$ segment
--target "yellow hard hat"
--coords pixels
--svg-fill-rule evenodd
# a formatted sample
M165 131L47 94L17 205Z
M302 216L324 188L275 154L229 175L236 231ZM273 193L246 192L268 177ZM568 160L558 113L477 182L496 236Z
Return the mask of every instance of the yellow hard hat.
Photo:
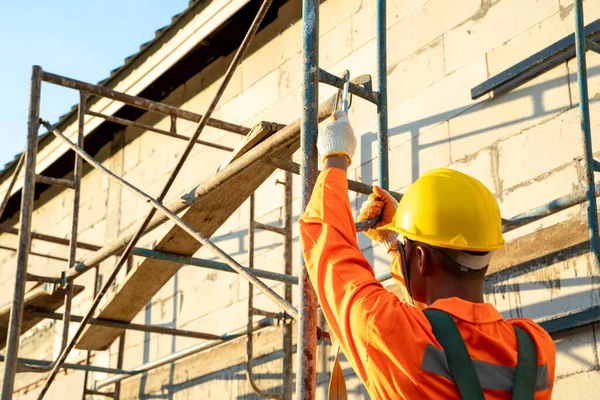
M392 222L380 228L394 231L411 240L420 242L443 248L472 251L487 252L501 248L505 243L502 234L502 223L499 207L492 193L479 181L463 173L449 169L436 169L425 174L413 183L401 199Z

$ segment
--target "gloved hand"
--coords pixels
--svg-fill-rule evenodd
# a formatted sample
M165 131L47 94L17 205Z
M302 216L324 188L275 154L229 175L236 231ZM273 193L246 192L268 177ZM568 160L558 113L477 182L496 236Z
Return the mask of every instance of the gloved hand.
M359 222L365 220L375 218L381 215L380 221L370 229L362 232L368 237L374 241L383 244L389 252L392 247L396 245L398 240L398 233L390 230L377 230L377 228L391 223L395 214L398 204L397 200L386 191L377 186L374 186L373 193L369 195L368 200L363 203L358 220Z
M317 147L320 156L323 161L328 157L333 156L346 156L351 164L351 162L357 146L357 141L352 128L344 111L336 111L331 115L332 122L319 132L318 136Z

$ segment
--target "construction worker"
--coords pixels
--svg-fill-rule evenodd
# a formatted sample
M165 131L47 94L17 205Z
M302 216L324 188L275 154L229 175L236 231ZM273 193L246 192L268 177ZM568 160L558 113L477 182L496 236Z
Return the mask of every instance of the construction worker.
M491 192L477 180L465 174L448 169L433 170L419 178L405 193L399 204L384 190L376 187L358 220L381 216L377 226L365 232L368 237L384 245L392 259L391 270L393 276L424 309L404 303L376 280L372 268L359 249L348 195L347 170L356 149L356 138L344 112L337 110L328 126L319 132L317 148L324 162L324 168L317 181L309 204L300 221L301 238L306 266L330 330L373 399L550 399L554 380L556 348L550 336L533 321L522 318L505 320L493 306L484 302L483 291L484 276L493 252L504 245L499 208Z

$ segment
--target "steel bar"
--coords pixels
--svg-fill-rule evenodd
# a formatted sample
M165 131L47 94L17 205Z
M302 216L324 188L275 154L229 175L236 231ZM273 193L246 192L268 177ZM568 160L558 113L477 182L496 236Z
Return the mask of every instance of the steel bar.
M94 282L93 291L93 295L95 298L97 294L99 289L99 267L96 267L95 270ZM83 384L84 392L82 396L82 400L86 400L86 396L85 392L87 391L89 376L89 372L85 370ZM91 357L91 351L87 350L89 351L86 351L86 364L84 365L90 365Z
M264 310L254 307L252 309L253 314L271 318L275 320L280 320L284 317L283 313L278 313Z
M290 304L248 270L243 267L230 256L214 244L177 215L173 213L160 202L116 175L104 167L92 157L74 144L68 139L57 129L45 121L41 123L51 132L77 153L94 168L102 172L117 183L130 191L140 198L144 200L154 208L162 213L200 243L224 261L241 276L259 288L262 292L279 306L297 320L298 313L296 309ZM129 248L124 254L129 254L133 248Z
M154 206L147 216L139 227L131 240L127 245L116 266L107 281L94 300L90 309L66 349L62 352L57 365L50 373L38 397L41 400L47 391L50 385L55 378L60 366L65 360L84 330L86 324L98 307L101 300L115 280L125 262L129 257L131 251L148 227L158 209L169 212L162 203L192 150L193 146L208 123L235 71L243 59L249 47L273 0L264 0L264 1L234 57L224 77L205 114L201 117L196 130L192 136L165 184L160 194L156 200L148 196ZM231 258L175 215L166 215L174 218L184 224L188 233L193 232L196 238L207 242L215 251L220 252L223 257L231 261L231 266L235 269L239 267L238 273L250 280L254 279L268 289L260 280L245 271ZM98 166L110 176L117 178L117 182L125 183L125 187L136 189L136 193L141 194L137 189L123 181L105 169L85 152L75 146L72 150L77 150L81 156L87 155L86 161ZM54 129L54 133L69 145L74 145L61 133ZM277 293L271 292L272 298L276 300ZM295 309L286 302L291 311Z
M253 304L254 298L254 287L252 283L248 283L249 294L248 297L247 321L246 364L247 380L254 392L261 397L273 399L280 399L283 397L279 394L266 392L259 388L254 379L253 372L253 334L252 329L254 313L254 308ZM254 270L255 233L256 222L255 219L255 197L254 193L250 197L249 207L248 246L248 266L249 270Z
M66 187L74 190L70 239L69 248L69 256L65 268L66 273L75 263L78 226L80 198L81 193L80 186L82 174L82 159L75 153L74 168L74 180L69 180L42 176L40 175L36 176L36 182ZM68 343L69 329L73 295L73 281L67 281L65 290L64 315L62 321L62 326L61 345L59 354L65 349ZM82 148L84 147L84 121L86 105L86 96L80 91L80 100L78 110L78 126L77 145ZM49 364L44 366L34 365L26 365L22 367L30 372L46 372L52 370L58 361L58 359ZM28 280L30 276L28 273Z
M177 361L184 358L212 348L225 342L230 341L245 335L248 327L244 326L223 336L223 340L214 340L201 343L159 359L139 366L130 370L128 374L118 375L95 383L94 389L97 390L112 384L123 380L131 376L140 374ZM267 318L252 324L252 331L267 327L276 325L276 321Z
M75 184L73 180L58 178L50 177L42 175L37 175L36 178L36 183L62 187L70 189L74 189Z
M153 132L178 139L189 141L189 137L160 129L153 126L117 117L107 115L91 111L88 111L87 114L93 116L99 117L104 119L107 121L119 124L121 125L134 127ZM214 143L201 140L196 140L196 143L210 147L230 152L235 149L225 146Z
M98 396L111 397L115 399L118 399L118 393L116 389L114 392L102 392L85 389L83 395L83 399L85 400L86 396L92 395L93 396Z
M253 148L235 160L224 169L190 191L187 197L176 200L168 206L173 213L180 213L211 191L226 184L237 176L242 171L258 162L272 153L273 149L281 148L292 144L298 140L298 134L300 130L300 120L296 120L266 140L258 144ZM120 252L137 232L130 230L118 238L107 244L99 250L78 264L73 272L68 278L73 279L110 257ZM319 121L329 118L334 109L335 95L322 103L319 109ZM157 215L151 222L144 233L148 233L168 220L165 215Z
M20 213L20 228L14 291L12 303L7 341L6 359L4 369L2 388L2 400L8 400L12 399L15 375L17 370L17 360L19 348L19 340L21 333L28 260L31 242L31 228L35 189L35 173L38 139L41 81L42 69L38 66L34 66L32 70L30 100L29 104L27 141L25 161L25 178L22 193Z
M582 310L557 316L547 320L539 321L538 324L551 335L588 325L594 324L600 322L600 306L595 306Z
M12 177L0 207L0 219L3 215L6 207L10 198L12 190L17 180L23 165L25 158L26 151L23 151L16 166Z
M89 94L107 98L114 100L145 110L179 118L198 123L202 120L203 116L192 112L180 109L176 107L147 99L122 93L105 87L95 85L69 78L47 72L43 72L42 79L47 82L58 85L82 91ZM237 125L209 117L206 123L209 126L241 135L245 135L250 132L249 128Z
M318 158L316 147L318 132L318 97L319 67L318 63L319 53L319 0L302 0L302 39L303 43L302 58L303 65L302 80L301 150L302 154L301 171L302 189L301 194L302 204L300 210L304 211L310 199L318 174L317 166ZM304 258L302 256L300 269L299 308L300 315L298 339L298 372L296 386L296 392L299 400L314 400L316 391L316 355L317 333L317 299L306 269Z
M509 68L471 89L471 96L473 100L494 91L494 96L505 93L527 82L576 56L575 43L575 35L571 34ZM600 20L597 20L585 27L585 36L589 39L596 41L600 40Z
M293 272L293 178L292 173L285 171L285 194L284 217L285 236L284 237L284 273L290 276ZM293 378L293 320L289 318L284 318L283 325L283 400L292 400L293 389L294 385ZM286 283L284 289L284 299L292 304L292 284Z
M388 118L387 95L387 38L386 15L386 0L377 0L377 48L378 70L378 89L379 93L378 114L378 130L377 134L378 144L378 171L379 175L378 179L380 187L386 190L389 190L389 170L388 133Z
M583 138L584 164L585 174L587 182L587 189L586 193L589 231L592 263L597 270L600 270L600 236L598 224L598 216L595 191L594 165L589 108L589 101L587 75L586 54L585 49L583 0L575 0L575 23L576 51L578 70L579 99L581 115L581 127Z
M55 236L33 232L31 232L31 238L34 239L57 244L68 246L70 242L69 239L60 238ZM19 235L19 230L9 225L4 224L0 224L0 232L6 233L14 235ZM96 251L102 248L99 246L81 242L77 242L77 247L82 249Z
M69 363L64 363L64 368L67 369L78 370L111 374L119 374L128 375L132 374L129 371L121 369L109 368L102 367L90 365L86 365ZM18 360L18 364L23 364L41 366L47 366L53 363L51 362L53 361L20 358ZM0 362L5 362L5 357L0 355Z
M257 221L254 221L254 228L257 229L270 231L278 234L283 235L285 234L285 228L272 226L273 225L264 224Z
M170 335L180 337L185 337L197 339L212 340L220 340L221 336L212 334L192 331L158 326L138 324L106 319L91 318L89 322L90 325L97 325L142 332ZM48 319L59 320L64 318L64 315L60 313L41 311L33 309L26 309L26 313L39 317ZM79 323L85 318L81 316L71 315L70 317L70 321Z
M30 251L30 255L42 257L59 261L67 261L67 259L63 257L59 257L41 253ZM13 252L17 252L17 250L18 249L5 246L0 246L0 249L9 251ZM52 278L55 279L60 279L58 278ZM28 276L30 275L29 273Z
M589 50L593 51L598 54L600 54L600 45L593 41L588 39L585 39L585 46L587 50Z
M292 173L298 175L300 174L300 165L290 160L286 160L278 157L271 157L263 161L278 168ZM349 190L359 193L363 194L368 195L373 193L373 186L363 183L348 179L348 186ZM391 191L387 191L397 200L400 200L403 194Z
M123 368L125 348L126 332L123 332L119 338L118 350L117 361L117 368ZM114 400L119 400L120 398L121 386L121 382L117 382L112 396Z
M518 215L506 221L503 225L503 232L505 233L513 230L533 222L566 209L586 202L587 198L587 188L574 193L561 197L543 205ZM600 183L595 185L595 197L600 197Z
M43 283L62 284L63 282L65 280L59 277L54 277L42 276L34 274L28 273L27 276L27 281L41 282ZM64 258L60 260L66 262L69 260Z
M143 257L173 262L215 270L232 273L237 273L228 264L216 261L189 257L175 254L140 248L134 248L132 254ZM251 272L257 277L296 285L298 284L298 278L294 276L277 273L266 270L255 269Z
M235 271L225 263L209 260L191 257L141 248L134 248L131 253L138 256L180 263L193 266L197 266L226 272L235 273ZM297 285L298 283L298 278L291 275L281 274L265 270L255 269L254 272L257 277ZM32 238L53 243L65 245L69 245L69 240L39 233L32 233ZM40 277L30 274L33 280L37 280L45 282L58 283L63 280L59 277ZM78 248L89 250L98 250L102 247L82 242L77 243ZM12 234L18 234L18 229L6 225L0 224L0 231ZM60 261L67 261L67 259L34 252L29 252L32 255L54 259ZM1 249L16 251L16 249L0 246Z
M350 82L349 87L349 93L350 93L366 100L374 104L379 104L379 93L373 91L358 83ZM344 89L345 82L344 78L339 77L323 69L319 69L319 81L342 90Z

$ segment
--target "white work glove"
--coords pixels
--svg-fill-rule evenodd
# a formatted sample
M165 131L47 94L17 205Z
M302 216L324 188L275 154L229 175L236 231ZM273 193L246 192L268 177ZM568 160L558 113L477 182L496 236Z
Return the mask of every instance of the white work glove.
M362 232L372 240L385 246L388 251L394 250L399 239L399 234L390 230L377 230L376 228L387 225L391 223L397 210L398 204L397 200L386 191L377 186L374 186L373 193L369 195L368 200L363 203L360 212L358 219L359 222L364 220L376 218L381 215L380 221L370 229Z
M344 111L337 111L332 114L331 118L332 122L319 132L318 137L317 146L320 157L324 161L327 157L334 156L346 156L351 164L357 145L357 141L352 128Z

